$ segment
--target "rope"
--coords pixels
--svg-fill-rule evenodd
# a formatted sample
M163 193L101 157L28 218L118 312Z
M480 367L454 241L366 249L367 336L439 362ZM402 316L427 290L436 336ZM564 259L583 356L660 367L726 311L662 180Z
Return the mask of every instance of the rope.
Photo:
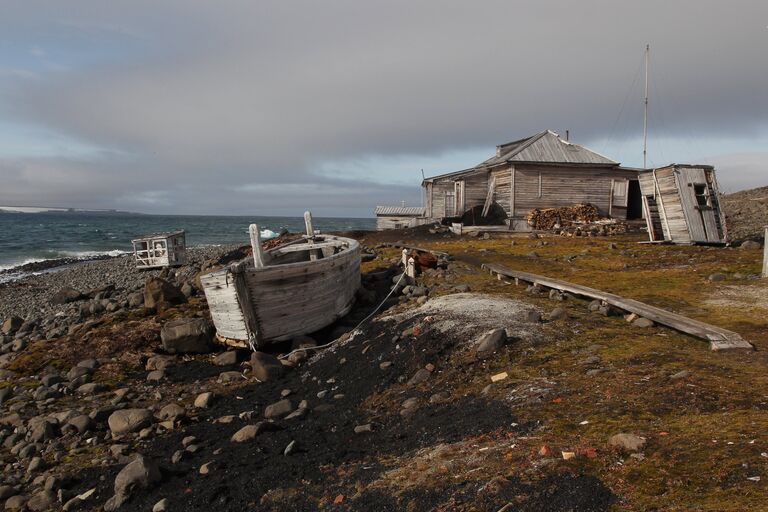
M375 315L394 292L405 277L406 274L405 269L400 277L387 295L377 307L373 311L357 324L357 325L351 332L355 332L367 321L374 315ZM340 338L323 345L312 347L294 349L289 353L279 357L279 359L285 359L294 353L302 351L317 350L323 349L331 346L338 342Z

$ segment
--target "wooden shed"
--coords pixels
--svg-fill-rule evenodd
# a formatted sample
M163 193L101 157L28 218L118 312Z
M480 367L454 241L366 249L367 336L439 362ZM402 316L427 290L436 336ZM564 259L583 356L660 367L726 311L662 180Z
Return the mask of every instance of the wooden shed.
M670 241L676 243L725 243L728 239L724 214L720 206L719 191L714 168L707 165L692 165L673 164L663 167L639 172L639 180L650 241Z
M636 169L621 168L619 163L589 149L562 139L553 131L545 131L532 136L497 146L495 155L472 168L428 178L422 182L426 198L426 216L434 220L461 216L465 212L481 204L485 213L494 202L504 209L510 229L524 231L530 229L526 220L527 215L533 208L557 208L585 202L595 205L601 215L622 220L642 218L642 204Z
M142 269L146 269L178 266L183 265L186 261L185 231L179 229L179 231L156 233L145 235L139 238L132 240L133 249L137 268Z
M430 221L425 216L425 207L395 206L376 206L375 210L377 230L400 229L422 225Z

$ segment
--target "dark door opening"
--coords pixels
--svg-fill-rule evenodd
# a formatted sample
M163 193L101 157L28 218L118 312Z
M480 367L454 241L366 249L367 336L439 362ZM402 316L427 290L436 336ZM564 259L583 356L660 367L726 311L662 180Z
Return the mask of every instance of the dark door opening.
M629 180L627 210L627 220L634 220L643 218L642 196L638 180Z

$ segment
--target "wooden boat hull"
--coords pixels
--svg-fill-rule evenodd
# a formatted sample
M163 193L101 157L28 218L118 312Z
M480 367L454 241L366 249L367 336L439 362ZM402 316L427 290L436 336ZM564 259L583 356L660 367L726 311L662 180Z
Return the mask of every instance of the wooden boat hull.
M358 242L349 238L326 236L310 250L303 245L283 246L264 252L268 260L288 257L301 259L301 251L316 252L318 259L254 267L249 260L201 276L201 281L219 339L229 344L240 346L263 346L271 342L286 340L322 329L347 313L351 308L360 285L360 250ZM339 247L344 248L334 254Z

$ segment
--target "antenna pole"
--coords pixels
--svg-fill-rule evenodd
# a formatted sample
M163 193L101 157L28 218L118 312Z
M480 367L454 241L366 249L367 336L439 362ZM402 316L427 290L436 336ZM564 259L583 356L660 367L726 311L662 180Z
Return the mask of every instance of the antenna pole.
M648 115L648 80L649 58L649 44L647 44L645 54L645 83L644 106L644 115L643 138L643 168L647 168L646 159L647 161L647 137Z

